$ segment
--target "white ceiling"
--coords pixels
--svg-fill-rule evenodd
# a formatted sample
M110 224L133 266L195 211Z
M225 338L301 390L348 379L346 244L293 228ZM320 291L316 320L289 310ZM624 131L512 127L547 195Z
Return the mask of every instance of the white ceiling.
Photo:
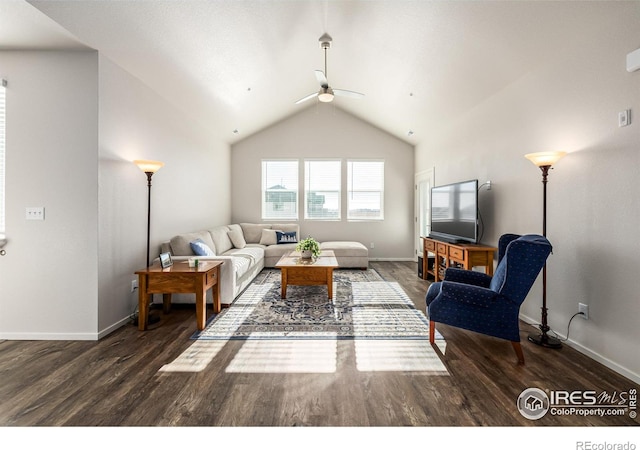
M415 145L428 138L430 129L455 119L578 43L587 33L596 33L616 20L616 2L542 1L424 1L382 0L378 1L258 0L173 0L169 1L129 0L28 0L0 0L0 49L92 47L131 73L196 120L200 121L230 144L307 107L339 107ZM337 97L332 104L318 104L316 99L297 106L293 102L319 89L313 70L323 69L324 61L318 38L326 31L334 38L328 54L328 78L330 86L365 93L364 100Z

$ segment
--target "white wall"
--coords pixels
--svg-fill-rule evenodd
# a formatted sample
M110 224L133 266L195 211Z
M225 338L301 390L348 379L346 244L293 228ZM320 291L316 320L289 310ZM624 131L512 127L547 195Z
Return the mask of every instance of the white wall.
M340 158L344 161L349 158L385 159L385 179L384 222L347 222L346 217L346 190L342 191L342 221L312 221L303 219L303 181L301 176L299 188L300 229L303 236L310 235L321 241L334 240L351 240L361 242L369 247L372 242L376 245L368 250L371 259L412 259L414 254L413 233L413 194L414 150L412 146L345 112L334 104L318 104L307 108L295 115L233 145L231 155L232 205L232 219L233 223L248 222L266 222L261 219L261 159L298 157L302 168L304 158ZM346 177L345 169L342 177Z
M131 162L136 159L160 160L166 164L152 178L151 207L150 260L158 256L160 243L177 234L229 223L230 213L229 145L221 142L208 130L203 128L185 112L180 111L141 82L105 57L101 55L99 61L100 84L99 213L100 232L99 279L99 331L103 334L116 327L136 309L138 292L131 293L131 281L135 279L134 271L145 268L146 260L147 207L148 198L147 177Z
M454 122L432 128L428 142L416 148L416 171L434 167L437 185L472 178L493 181L492 191L480 191L481 204L487 229L483 241L494 246L502 232L540 233L542 224L542 187L540 170L522 156L526 153L549 150L564 150L571 153L555 165L548 178L548 236L555 249L548 262L548 290L549 324L559 335L566 335L569 318L578 311L578 302L588 303L591 320L573 319L569 343L635 381L640 380L640 361L637 357L637 346L640 341L640 277L640 241L637 236L640 219L640 186L637 176L640 158L640 72L626 73L625 54L640 47L640 8L632 3L617 4L617 11L596 30L586 28L579 46L564 47L545 61L532 61L532 70L529 74ZM541 288L540 279L521 308L524 319L536 323L540 322ZM633 108L631 127L617 127L617 112Z
M6 204L7 254L0 257L0 339L87 339L94 337L97 326L98 188L97 183L98 103L97 86L98 57L96 52L47 52L1 51L0 56L0 69L7 80L6 177ZM40 206L45 208L45 221L25 221L25 207Z
M135 272L146 264L147 177L131 162L135 159L159 159L167 164L153 177L152 200L151 257L157 256L160 242L180 233L230 222L229 146L200 126L186 113L175 109L170 103L119 67L95 52L0 52L1 76L7 79L7 152L6 201L7 255L0 257L0 339L97 339L127 322L137 303L137 296L129 291ZM45 221L25 221L25 207L45 206Z

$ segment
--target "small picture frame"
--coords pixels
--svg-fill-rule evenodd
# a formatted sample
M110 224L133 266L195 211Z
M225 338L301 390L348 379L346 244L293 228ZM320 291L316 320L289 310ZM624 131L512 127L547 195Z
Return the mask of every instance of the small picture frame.
M172 257L171 259L171 254L168 252L164 253L161 253L159 256L161 266L163 269L166 268L171 267L173 264Z

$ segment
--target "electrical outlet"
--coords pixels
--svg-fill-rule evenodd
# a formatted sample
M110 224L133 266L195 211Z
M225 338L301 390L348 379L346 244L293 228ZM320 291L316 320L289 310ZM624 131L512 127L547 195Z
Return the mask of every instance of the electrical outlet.
M491 182L489 179L486 183L487 185L487 190L490 191L492 187Z
M370 247L372 249L376 248L375 247L375 246L374 242L371 242Z
M631 124L631 110L629 109L625 110L618 113L618 126L621 127L627 126Z
M138 280L136 279L131 281L131 292L133 293L138 287Z
M579 308L579 313L582 313L581 316L583 319L588 320L589 318L589 307L588 305L583 303L580 303L578 304Z

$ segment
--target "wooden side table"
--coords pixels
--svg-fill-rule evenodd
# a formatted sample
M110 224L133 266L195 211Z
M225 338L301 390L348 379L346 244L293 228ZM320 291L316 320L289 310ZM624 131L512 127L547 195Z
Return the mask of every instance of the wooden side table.
M219 290L219 266L223 263L219 261L201 261L197 268L189 268L188 262L175 262L171 267L164 269L158 264L154 264L146 269L134 272L138 275L139 283L139 306L138 328L142 331L146 330L148 313L152 294L163 293L163 313L170 313L171 293L195 293L196 299L196 318L198 331L204 329L206 322L206 292L212 287L214 313L219 313L221 309Z

